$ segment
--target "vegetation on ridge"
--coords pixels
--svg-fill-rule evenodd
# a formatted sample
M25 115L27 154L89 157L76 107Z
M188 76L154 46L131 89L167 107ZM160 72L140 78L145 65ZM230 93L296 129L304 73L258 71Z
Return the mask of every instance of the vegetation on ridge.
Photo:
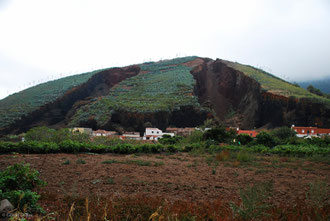
M78 86L86 82L95 74L103 70L98 70L90 72L72 76L62 78L57 80L51 81L37 85L14 94L0 100L0 128L8 125L19 119L23 116L28 114L36 110L46 104L54 101L61 96L66 92L74 87Z
M292 96L298 98L307 98L311 99L316 100L329 105L330 100L326 98L312 93L298 86L285 81L277 77L262 70L248 65L244 65L236 62L232 62L223 60L223 62L227 64L230 67L242 72L248 76L254 79L261 84L261 87L265 90L269 92L283 96L288 97Z
M193 95L194 86L196 82L190 72L191 68L182 64L193 60L197 57L183 57L185 58L180 58L158 62L150 62L140 65L141 69L141 73L139 75L126 79L111 89L109 94L94 102L79 109L73 118L71 125L78 125L80 121L85 121L92 116L97 121L99 125L104 125L111 118L112 110L125 110L135 112L146 112L169 111L179 108L181 106L192 105L190 106L200 107L197 97Z

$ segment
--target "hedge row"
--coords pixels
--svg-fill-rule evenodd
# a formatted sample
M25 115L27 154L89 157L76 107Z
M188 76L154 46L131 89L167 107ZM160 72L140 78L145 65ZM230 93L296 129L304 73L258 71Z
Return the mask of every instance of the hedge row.
M309 156L317 154L318 155L326 155L330 154L330 147L322 147L315 145L309 144L311 145L305 144L303 145L278 145L273 148L270 148L262 145L248 146L241 146L233 145L223 146L215 145L211 145L209 149L212 151L218 152L222 150L226 150L237 151L245 150L251 152L267 154L291 155L300 156Z
M77 153L81 152L102 153L116 153L120 154L141 153L150 153L171 152L175 152L179 150L176 147L172 145L165 146L160 144L142 144L138 145L126 144L118 144L113 146L109 146L100 144L98 145L90 143L82 143L74 141L69 140L65 140L58 144L49 142L38 142L34 141L14 143L12 142L0 142L0 153L9 153L13 152L22 153L36 153L40 154L51 153Z
M59 143L59 144L47 142L38 142L34 141L14 143L15 142L0 142L0 154L16 152L19 153L33 153L37 154L54 153L77 153L81 152L102 153L115 153L120 154L143 153L179 152L187 152L200 149L203 149L208 152L218 152L224 150L239 151L243 150L251 152L266 154L295 155L307 156L317 154L326 155L330 154L330 147L322 147L310 144L298 145L280 145L270 148L262 145L248 146L226 145L225 146L213 145L208 146L203 143L199 143L187 144L183 146L175 145L151 144L119 144L111 146L105 145L98 145L90 143L82 143L70 140L66 140Z

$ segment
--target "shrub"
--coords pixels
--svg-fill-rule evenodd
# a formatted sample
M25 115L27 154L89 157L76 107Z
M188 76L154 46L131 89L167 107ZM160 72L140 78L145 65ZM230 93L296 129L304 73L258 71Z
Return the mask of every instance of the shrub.
M239 144L246 145L250 143L253 139L252 137L247 134L239 134L237 137L237 142L238 140Z
M236 158L239 162L249 162L253 160L254 158L251 154L244 150L243 151L239 151Z
M216 155L216 160L221 161L226 161L230 159L230 152L228 150L224 150L222 151Z
M0 199L7 199L16 207L21 207L27 205L28 211L37 212L43 212L42 208L36 204L40 196L36 193L31 191L36 188L47 184L39 178L39 172L33 169L31 169L29 164L19 163L21 164L15 164L6 168L4 171L0 172L0 189L3 191L0 191Z
M81 146L81 144L77 142L70 140L65 140L59 143L59 148L62 152L69 153L75 153L80 152Z
M42 126L44 127L36 127L31 129L26 133L25 137L25 141L35 141L52 142L53 140L54 135L55 137L55 132L57 132L53 129L51 129L47 127Z
M266 182L264 183L256 184L252 186L250 186L244 189L240 189L239 194L241 199L241 203L238 205L234 203L231 203L231 207L234 214L234 217L239 218L243 220L254 220L263 217L267 216L269 215L265 212L270 206L266 201L271 192L273 187L271 182Z
M174 153L178 151L179 150L175 147L177 146L172 145L168 145L166 148L167 152Z
M269 133L265 132L263 132L259 133L256 137L256 141L258 145L259 144L269 147L271 147L271 148L275 146L276 145L276 141L275 140Z
M182 143L186 143L190 144L202 142L203 140L203 132L198 130L196 130L192 132L189 136L185 137L182 141Z
M328 197L328 194L329 190L328 185L325 181L318 179L310 183L309 184L309 190L306 195L306 197L309 203L313 206L319 207L323 207Z
M76 161L76 164L86 164L86 161L80 158Z
M208 130L204 133L203 137L205 140L209 140L208 139L216 141L220 143L226 143L231 142L231 141L235 136L236 133L230 132L232 131L227 132L225 128L226 127L221 126L219 127L213 128L209 130Z
M179 143L183 138L184 137L178 136L173 136L173 137L169 135L163 135L163 137L159 139L159 143L166 145L175 144Z
M293 137L296 137L296 132L290 128L285 126L283 127L275 128L270 134L275 137L281 140L286 140Z

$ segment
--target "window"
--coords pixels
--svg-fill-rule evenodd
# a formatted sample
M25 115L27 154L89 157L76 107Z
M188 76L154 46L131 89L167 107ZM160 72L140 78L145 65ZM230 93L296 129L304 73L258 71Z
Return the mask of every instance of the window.
M151 132L154 133L154 131Z
M311 130L311 133L314 133L314 130Z
M159 131L157 131L157 134L159 134Z
M304 130L302 130L302 133L304 133Z

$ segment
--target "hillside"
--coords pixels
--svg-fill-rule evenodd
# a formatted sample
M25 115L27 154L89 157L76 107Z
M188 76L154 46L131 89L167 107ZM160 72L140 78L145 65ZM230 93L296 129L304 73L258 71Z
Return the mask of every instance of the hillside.
M314 125L316 121L320 125L330 125L329 115L330 100L310 93L304 89L289 83L268 73L250 66L224 60L193 57L185 57L157 62L151 62L120 68L110 68L64 78L35 86L10 96L0 101L0 134L24 131L33 126L43 125L56 127L79 126L86 126L95 128L114 129L121 127L126 129L143 131L144 124L148 122L157 127L164 128L170 125L179 127L200 125L208 118L216 118L225 124L247 128L267 126L272 127L293 124Z
M110 110L122 110L143 113L165 111L170 111L177 109L181 106L193 106L199 108L198 98L193 95L195 81L190 73L191 68L182 64L196 59L194 56L166 61L145 63L141 65L141 74L138 75L125 80L121 82L110 90L108 94L79 109L73 117L73 119L70 123L71 126L77 125L80 121L85 121L89 118L93 117L97 122L99 126L105 125L110 119L112 114Z
M308 98L317 100L325 103L329 103L329 100L309 92L303 88L299 87L291 83L277 77L260 69L247 65L240 64L236 62L224 61L228 66L240 71L259 82L264 90L269 92L275 94L283 96L288 97L292 96L298 98Z
M64 95L65 92L84 83L95 74L102 70L98 70L92 72L71 76L48 82L37 85L22 91L9 96L4 99L0 100L0 128L10 124L17 120L21 119L21 117L27 115L32 112L36 110L46 104L54 101L58 98Z

